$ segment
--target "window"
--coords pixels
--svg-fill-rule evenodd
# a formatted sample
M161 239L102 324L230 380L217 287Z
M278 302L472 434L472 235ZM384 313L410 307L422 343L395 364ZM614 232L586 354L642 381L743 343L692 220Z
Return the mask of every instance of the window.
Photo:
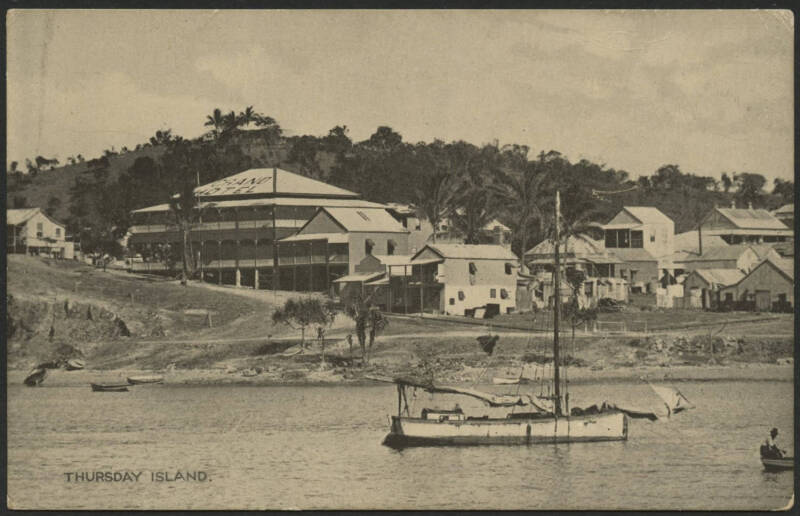
M509 263L505 263L505 274L507 275L511 275L513 272L513 264Z
M474 262L470 262L468 266L470 275L475 275L477 271L477 270L476 266Z
M365 242L365 253L370 256L375 245L374 241L370 239L366 239Z
M728 302L732 302L733 300L733 294L729 292L730 293L725 293L725 301Z
M635 281L636 275L638 271L634 270L631 270L630 273L630 281L633 282Z
M507 290L505 289L501 289L500 291L500 295L501 299L507 299L509 295Z
M630 248L630 236L628 230L623 229L617 231L617 248Z
M394 255L396 247L396 242L393 240L389 239L387 242L387 254L390 255Z
M43 236L43 223L39 222L36 226L36 234L37 238L42 238Z
M630 244L631 248L643 248L643 231L631 231L631 242Z
M464 301L465 299L465 295L463 291L458 291L458 298L460 301Z
M494 299L495 297L496 299L496 289L492 288L491 290L490 288L490 298Z
M655 235L650 235L650 242L655 242Z
M449 297L449 305L454 305L455 303L455 299L451 297L450 299Z
M60 228L56 228L55 231L55 235L56 237L60 237L61 235L61 230Z
M605 246L608 248L617 248L617 240L616 236L617 234L615 230L605 230Z

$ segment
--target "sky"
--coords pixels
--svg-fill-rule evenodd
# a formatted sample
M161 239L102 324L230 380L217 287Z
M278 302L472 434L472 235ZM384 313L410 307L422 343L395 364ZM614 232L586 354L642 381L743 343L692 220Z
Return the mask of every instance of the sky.
M240 111L248 105L276 119L289 135L324 135L336 125L346 125L354 142L366 139L381 125L389 125L409 142L462 139L479 145L496 141L529 145L532 156L554 148L573 161L586 159L629 172L633 177L651 174L663 164L677 164L686 172L717 177L723 172L757 172L768 178L793 179L793 14L785 11L230 11L11 10L7 19L7 161L36 157L99 156L104 149L136 146L163 128L188 138L203 134L205 117L216 108Z

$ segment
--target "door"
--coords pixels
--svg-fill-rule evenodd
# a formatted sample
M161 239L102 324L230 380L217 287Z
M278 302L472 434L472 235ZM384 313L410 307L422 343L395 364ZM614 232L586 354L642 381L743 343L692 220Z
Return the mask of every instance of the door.
M755 294L756 308L759 311L768 311L770 308L770 291L764 290L757 290Z

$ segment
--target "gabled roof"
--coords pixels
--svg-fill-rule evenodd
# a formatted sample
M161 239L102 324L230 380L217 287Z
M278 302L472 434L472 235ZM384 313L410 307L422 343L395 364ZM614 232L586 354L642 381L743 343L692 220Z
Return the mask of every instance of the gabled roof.
M378 260L384 265L390 266L407 265L410 263L412 256L410 255L371 255Z
M450 244L428 243L413 257L415 257L422 253L427 247L443 258L469 259L508 260L517 260L516 255L506 248L499 245L481 244Z
M385 205L355 198L351 199L331 198L308 198L286 197L272 197L268 198L260 198L229 200L211 201L202 201L200 205L201 209L229 208L233 208L263 206L302 206L325 207L338 207L383 208ZM169 204L161 204L134 210L130 213L163 212L167 212L172 210Z
M62 227L65 227L63 223L57 221L43 212L37 206L36 208L12 209L7 210L7 225L19 225L24 223L35 215L40 214L54 224Z
M712 285L729 286L737 283L746 276L742 272L737 269L699 269L694 271L689 275L696 274L708 283Z
M766 210L761 209L716 208L717 211L739 229L788 229L786 225Z
M7 225L18 225L23 223L41 211L39 208L26 208L24 209L7 209Z
M692 251L696 252L699 250L698 235L698 231L694 230L674 235L674 249L677 251ZM704 252L708 249L716 247L723 247L729 245L719 236L702 234L702 244Z
M672 223L673 221L663 213L655 207L633 206L624 206L623 209L624 210L644 224L655 224Z
M659 261L659 260L643 248L612 248L609 253L625 262Z
M694 253L690 253L681 261L688 262L713 261L720 260L738 260L743 254L749 250L753 252L758 256L758 254L752 246L744 244L746 245L730 245L723 247L714 247L707 249L704 247L702 256Z
M560 245L560 252L577 256L601 254L606 250L602 241L596 240L584 235L568 236L565 245ZM553 255L555 246L552 240L546 239L541 242L526 252L525 255Z
M214 196L228 196L241 195L264 196L268 195L320 197L357 198L359 194L310 178L281 169L275 169L276 184L273 190L273 168L261 168L259 169L250 169L195 188L195 194L201 197Z
M794 216L794 203L790 203L782 206L773 211L772 214L775 216Z
M405 228L383 208L361 208L339 207L324 207L317 211L325 211L348 232L409 233L409 231Z
M494 219L483 226L482 231L494 231L497 227L502 231L510 231L510 229L505 225L498 220Z
M759 269L765 266L769 266L787 278L790 282L794 282L794 260L783 258L778 258L771 256L763 260L750 271L747 275L743 277L735 283L739 283L752 275Z

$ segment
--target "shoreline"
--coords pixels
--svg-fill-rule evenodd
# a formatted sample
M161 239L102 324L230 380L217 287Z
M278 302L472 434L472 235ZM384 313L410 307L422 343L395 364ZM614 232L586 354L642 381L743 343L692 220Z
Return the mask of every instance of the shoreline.
M43 387L66 387L87 386L91 383L126 383L127 376L142 375L164 375L163 385L178 386L253 386L274 387L285 386L300 387L323 386L364 386L381 385L377 381L366 379L363 375L378 373L373 368L359 369L332 368L323 370L310 370L302 378L286 378L281 375L286 371L269 371L250 377L242 376L241 371L231 372L219 368L215 369L177 369L168 371L132 369L99 370L87 369L77 371L51 370L43 383ZM648 366L594 370L576 367L570 369L570 384L617 383L637 383L644 377L655 382L774 381L785 382L794 380L794 365L758 364L747 364L700 366L674 366L670 367ZM437 383L444 385L473 385L477 379L475 371L465 370L443 375ZM28 371L10 368L7 372L7 385L22 385ZM506 376L507 367L487 369L480 379L480 384L491 384L491 379L496 376ZM156 385L136 385L136 388L154 387Z

